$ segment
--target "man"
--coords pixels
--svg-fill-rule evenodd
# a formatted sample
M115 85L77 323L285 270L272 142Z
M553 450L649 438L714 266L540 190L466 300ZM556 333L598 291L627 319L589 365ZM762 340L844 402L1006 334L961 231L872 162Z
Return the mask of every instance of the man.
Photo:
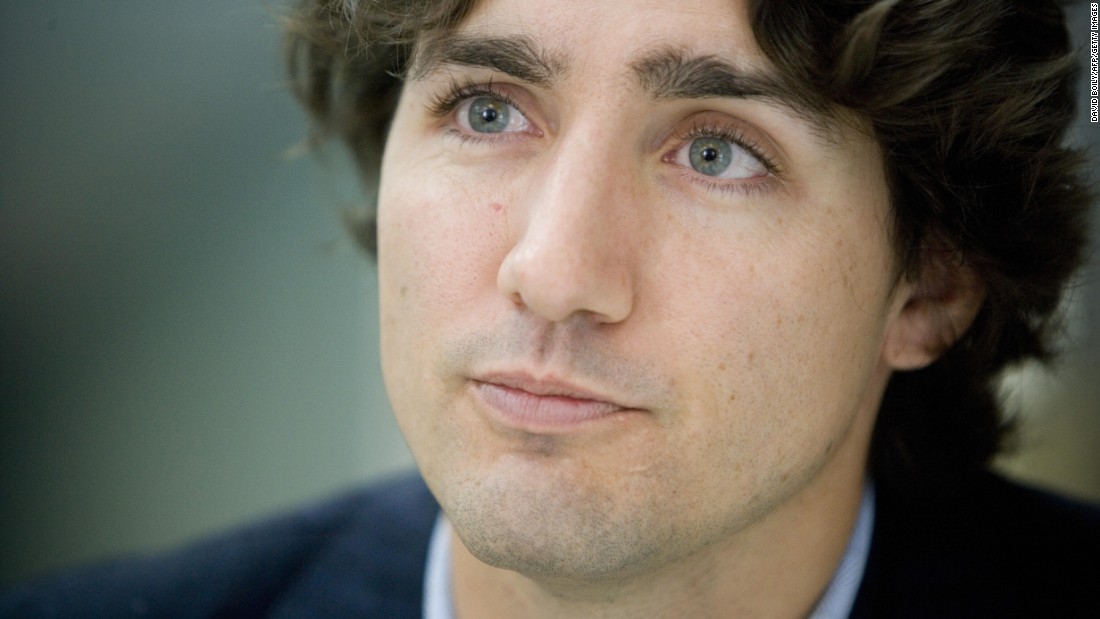
M1095 613L1100 520L1095 510L1010 484L983 471L1005 428L991 388L1006 364L1047 355L1054 309L1080 258L1086 201L1079 157L1058 144L1070 116L1068 49L1060 12L1053 3L640 1L440 0L436 2L305 2L290 28L292 60L301 95L323 130L342 134L377 187L377 215L362 230L378 257L386 389L424 481L404 481L161 559L86 572L13 597L12 612L66 610L57 593L97 599L72 606L176 616L541 617L915 617L1090 616Z

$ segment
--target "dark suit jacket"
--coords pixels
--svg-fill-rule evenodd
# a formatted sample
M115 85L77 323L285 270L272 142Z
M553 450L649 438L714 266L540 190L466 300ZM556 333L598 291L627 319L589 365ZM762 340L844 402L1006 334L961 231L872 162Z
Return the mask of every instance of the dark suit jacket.
M253 618L420 618L426 550L438 507L418 477L407 476L330 502L199 543L164 556L126 559L71 571L19 586L0 596L0 618L97 618L123 617L248 619ZM1009 483L993 475L982 475L952 500L918 503L879 491L871 552L852 617L901 618L1100 617L1100 510Z

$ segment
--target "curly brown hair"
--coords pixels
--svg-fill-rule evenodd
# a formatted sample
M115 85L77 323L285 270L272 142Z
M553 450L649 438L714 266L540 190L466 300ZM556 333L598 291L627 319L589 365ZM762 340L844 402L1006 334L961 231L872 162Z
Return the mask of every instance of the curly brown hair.
M902 276L917 282L925 269L968 267L985 287L985 302L971 328L935 362L924 369L894 373L882 402L871 450L871 470L880 486L902 489L910 496L945 488L981 469L1002 449L1010 424L994 393L1003 369L1026 360L1050 360L1058 327L1058 308L1065 287L1083 260L1087 212L1093 198L1085 176L1085 156L1065 146L1062 139L1072 117L1075 70L1061 8L1052 0L752 0L750 8L755 39L783 77L804 87L812 104L825 114L853 113L869 123L884 155L892 201L894 241ZM473 0L302 0L287 21L288 64L294 90L314 120L318 138L339 134L357 158L368 187L375 186L388 124L417 43L458 24L474 4ZM362 244L373 253L375 234L373 217L353 228Z

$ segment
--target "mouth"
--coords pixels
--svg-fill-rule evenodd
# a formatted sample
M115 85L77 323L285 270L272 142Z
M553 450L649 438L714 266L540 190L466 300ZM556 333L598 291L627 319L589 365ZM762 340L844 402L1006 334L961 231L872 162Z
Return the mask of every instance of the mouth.
M491 422L513 430L536 434L561 434L579 430L588 426L628 414L642 411L617 402L605 396L556 379L538 379L522 374L495 374L471 379L471 387L477 398L481 400L489 414Z

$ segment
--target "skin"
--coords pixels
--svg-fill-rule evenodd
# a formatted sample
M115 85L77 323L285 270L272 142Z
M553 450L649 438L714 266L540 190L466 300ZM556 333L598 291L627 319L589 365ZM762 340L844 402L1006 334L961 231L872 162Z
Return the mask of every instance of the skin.
M557 79L539 85L496 70L443 63L407 82L387 143L379 197L379 263L384 377L394 410L418 465L454 529L453 583L457 611L462 617L806 616L835 571L854 524L874 417L891 371L925 365L977 304L941 282L933 296L898 278L889 238L889 202L880 152L866 133L846 125L830 131L772 100L760 98L655 99L635 78L631 64L660 45L719 58L748 73L771 70L752 37L742 2L703 0L686 6L664 2L492 0L480 3L457 30L472 37L528 36L555 61ZM480 389L480 380L501 373L580 388L620 408L585 422L546 427L510 423ZM686 154L700 127L736 131L776 165L769 171L746 153L727 179L697 173ZM486 85L511 101L509 130L489 135L471 129L468 102L446 112L432 108L453 84Z

